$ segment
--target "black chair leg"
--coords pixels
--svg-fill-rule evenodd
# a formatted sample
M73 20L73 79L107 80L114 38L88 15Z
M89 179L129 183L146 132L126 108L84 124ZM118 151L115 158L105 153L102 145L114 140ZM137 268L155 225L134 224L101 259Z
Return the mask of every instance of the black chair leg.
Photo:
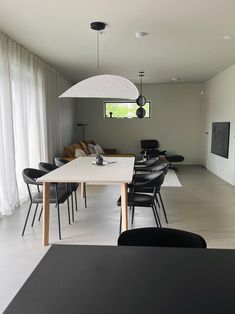
M38 221L40 221L43 209L43 205L41 208L41 210L39 216Z
M25 222L22 233L22 236L24 236L25 229L27 224L28 220L32 205L32 203L30 203L28 211Z
M77 211L78 211L77 199L77 195L76 191L74 191L75 201L76 212Z
M156 212L154 206L152 206L152 209L155 220L157 227L159 227L159 224Z
M156 202L159 208L160 208L160 204L156 193L155 200L156 198Z
M38 207L39 204L36 204L36 206L34 214L31 225L31 227L33 227L36 215Z
M68 213L68 219L69 225L71 225L70 214L70 210L69 199L67 199L67 203Z
M158 192L158 193L160 200L164 215L166 223L168 223L168 221L165 209L162 199L160 192Z
M73 197L73 193L71 193L71 197L72 211L72 222L74 222L74 206Z
M159 215L157 209L157 208L154 202L153 203L153 208L155 212L158 223L156 224L160 227L162 227Z
M85 208L87 208L87 200L86 187L86 183L84 183L84 198Z
M131 224L133 225L134 218L135 208L136 207L132 206L132 211Z
M58 220L58 224L59 238L61 241L61 232L60 217L60 211L59 204L57 204L57 208Z

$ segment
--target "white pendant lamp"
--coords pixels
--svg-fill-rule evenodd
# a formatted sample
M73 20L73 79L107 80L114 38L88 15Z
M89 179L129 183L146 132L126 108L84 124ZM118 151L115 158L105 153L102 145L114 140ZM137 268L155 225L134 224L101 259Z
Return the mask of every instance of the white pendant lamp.
M80 82L76 84L70 88L58 97L94 98L107 98L128 99L132 100L137 99L139 94L138 90L132 82L125 78L120 76L114 75L100 75L91 77Z
M132 100L136 99L139 95L138 89L136 87L132 82L125 78L121 76L113 75L98 75L86 79L76 84L70 88L58 97L64 97L87 98L105 98L124 99L128 99ZM91 29L97 31L97 69L100 65L99 56L99 36L101 31L105 29L106 24L102 22L92 22L90 25Z

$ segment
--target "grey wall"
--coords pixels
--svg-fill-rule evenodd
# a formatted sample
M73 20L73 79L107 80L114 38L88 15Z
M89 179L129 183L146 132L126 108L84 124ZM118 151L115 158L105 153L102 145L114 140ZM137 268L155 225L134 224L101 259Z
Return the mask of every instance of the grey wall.
M185 156L185 163L190 164L201 164L202 160L202 151L201 134L202 130L201 119L201 84L146 84L143 88L143 92L147 99L152 102L151 118L147 119L103 119L103 100L99 99L76 99L76 114L77 122L84 122L89 124L86 130L86 139L92 139L104 147L113 147L124 153L134 153L138 155L140 151L140 139L158 139L162 149L166 149L170 152L181 154ZM77 140L82 137L81 131L77 127L76 132Z

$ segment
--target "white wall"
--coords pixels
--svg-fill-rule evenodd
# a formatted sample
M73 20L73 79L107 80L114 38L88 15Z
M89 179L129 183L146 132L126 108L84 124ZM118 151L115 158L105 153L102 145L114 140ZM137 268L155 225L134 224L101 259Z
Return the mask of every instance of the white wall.
M205 166L207 166L208 170L212 172L231 184L235 185L234 172L234 168L235 160L234 156L235 144L235 128L234 130L235 121L235 64L208 81L205 85L205 95L206 95L204 104L206 117L205 122L206 123L205 128L208 132L206 150ZM230 122L229 158L227 159L211 153L211 142L212 122Z
M201 125L201 94L202 84L145 84L143 88L143 94L152 102L151 115L151 119L103 119L103 100L97 99L77 99L76 116L79 123L84 122L89 124L86 130L86 139L92 139L104 147L113 147L124 153L134 153L138 155L140 151L140 139L158 139L162 149L166 149L170 152L182 154L185 158L185 164L202 164ZM82 136L81 129L77 129L76 133L79 140Z

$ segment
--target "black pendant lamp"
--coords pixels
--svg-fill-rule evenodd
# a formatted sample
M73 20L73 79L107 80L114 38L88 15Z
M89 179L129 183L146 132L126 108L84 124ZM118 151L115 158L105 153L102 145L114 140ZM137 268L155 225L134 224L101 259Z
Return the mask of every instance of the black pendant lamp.
M144 72L139 72L140 82L140 94L138 98L136 100L137 105L141 108L138 108L136 112L137 117L141 119L144 118L146 112L144 108L143 107L146 103L146 98L143 96L142 91L142 79L144 75Z

